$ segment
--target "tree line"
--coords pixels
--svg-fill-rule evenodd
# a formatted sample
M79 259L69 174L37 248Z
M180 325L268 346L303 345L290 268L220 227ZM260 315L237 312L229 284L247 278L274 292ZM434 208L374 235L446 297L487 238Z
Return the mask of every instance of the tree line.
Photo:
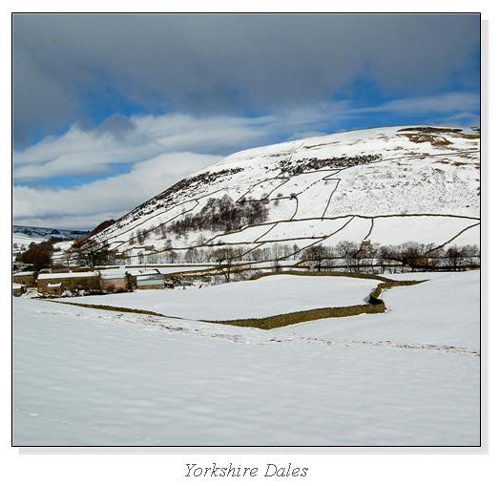
M426 244L411 241L395 245L383 245L364 242L360 245L351 241L341 241L335 246L315 245L304 250L301 254L301 260L311 263L319 272L324 266L344 266L353 272L368 268L375 273L398 272L407 269L414 271L432 271L447 270L456 271L466 268L477 268L480 264L480 251L478 245L452 245L445 247L436 247L434 243Z
M445 247L438 247L434 244L424 244L412 241L396 245L382 245L370 242L358 243L351 241L342 241L334 246L317 244L301 250L297 245L276 243L268 246L252 249L245 246L227 246L191 248L185 251L176 251L170 247L163 252L138 255L138 259L130 260L129 263L148 264L175 263L216 263L222 254L233 261L249 262L268 261L278 269L287 260L293 260L297 263L302 263L318 271L331 268L343 269L354 272L361 271L369 271L375 273L390 273L408 271L437 271L444 270L453 271L480 267L480 251L478 245L452 245Z

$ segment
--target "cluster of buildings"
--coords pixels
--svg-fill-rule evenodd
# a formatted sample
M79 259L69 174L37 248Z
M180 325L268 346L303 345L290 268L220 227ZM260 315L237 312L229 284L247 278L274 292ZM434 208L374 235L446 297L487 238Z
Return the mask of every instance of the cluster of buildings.
M187 283L180 280L173 275L163 274L157 269L119 268L96 271L43 270L39 272L31 271L23 271L13 274L13 296L21 296L27 289L36 288L39 294L47 296L62 296L66 291L73 292L117 292L132 291L136 289L157 289L172 288L178 285L186 285Z

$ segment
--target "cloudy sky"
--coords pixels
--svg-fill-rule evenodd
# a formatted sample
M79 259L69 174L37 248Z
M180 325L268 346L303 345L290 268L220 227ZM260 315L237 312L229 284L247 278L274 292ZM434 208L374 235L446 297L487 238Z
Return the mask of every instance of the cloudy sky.
M404 124L430 124L467 127L479 124L480 54L479 15L34 15L20 14L14 16L14 224L80 229L91 228L108 218L116 218L184 177L236 151L254 146L345 130Z

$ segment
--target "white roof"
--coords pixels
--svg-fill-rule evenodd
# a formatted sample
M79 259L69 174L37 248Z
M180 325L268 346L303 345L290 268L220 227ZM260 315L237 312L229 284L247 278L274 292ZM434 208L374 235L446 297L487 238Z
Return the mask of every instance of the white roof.
M127 271L130 275L134 276L145 275L152 275L159 274L159 271L156 269L132 268L128 268Z
M14 276L28 276L33 275L36 273L33 271L22 271L14 274Z
M79 278L94 277L99 276L99 272L73 272L71 273L61 273L41 274L38 276L38 280L64 279L69 278Z
M24 287L22 284L14 283L12 285L13 290L14 289L20 289Z
M137 276L137 282L143 281L154 280L159 280L157 281L163 280L163 276L161 274L157 273L155 274L141 275Z
M106 279L109 278L124 278L127 271L124 265L119 267L111 268L106 268L100 271L101 277Z
M126 276L124 272L118 273L119 272L115 273L111 273L101 274L101 280L124 279Z

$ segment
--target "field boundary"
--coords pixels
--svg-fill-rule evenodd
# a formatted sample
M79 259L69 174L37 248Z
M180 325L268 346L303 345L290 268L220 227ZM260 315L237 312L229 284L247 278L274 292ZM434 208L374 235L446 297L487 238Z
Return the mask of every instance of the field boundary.
M317 308L274 315L261 318L252 318L225 320L190 319L177 316L171 316L152 311L100 304L91 304L71 302L63 302L59 300L51 300L51 302L62 304L109 311L149 315L173 319L246 327L253 327L265 330L327 318L336 318L353 316L363 314L384 313L387 309L383 300L379 298L383 291L394 287L416 285L427 280L415 280L397 281L375 275L346 273L347 272L325 272L320 276L338 276L376 280L380 281L375 290L371 292L366 300L369 303L355 305ZM314 272L301 272L291 271L289 272L269 272L256 276L250 280L256 280L267 276L289 274L303 276L319 276Z

